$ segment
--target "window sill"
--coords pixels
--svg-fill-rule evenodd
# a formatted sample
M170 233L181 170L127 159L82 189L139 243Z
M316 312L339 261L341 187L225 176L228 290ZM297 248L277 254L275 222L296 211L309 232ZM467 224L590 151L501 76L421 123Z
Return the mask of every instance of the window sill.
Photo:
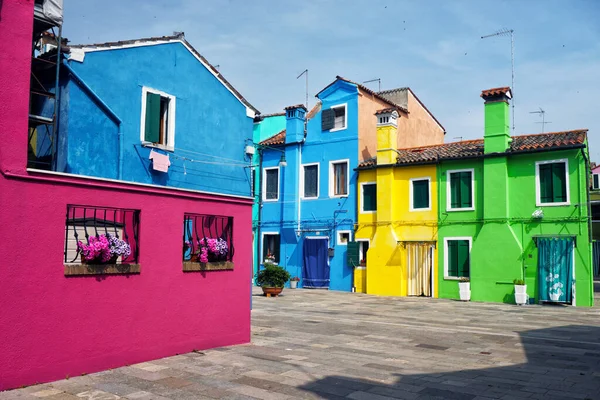
M263 197L262 202L265 203L274 203L279 201L278 197L277 199L264 199Z
M142 146L144 147L161 149L166 151L173 152L174 152L174 147L165 145L148 142L142 141Z
M360 214L374 214L376 213L376 209L375 211L362 211L361 209Z
M565 206L569 206L571 205L570 202L564 202L560 203L536 203L536 207L552 207Z
M140 274L140 264L104 264L100 265L84 264L64 264L64 276L71 276L94 275L113 275L136 274Z
M345 130L348 128L346 127L340 127L342 128L338 128L330 129L329 132L335 132Z
M448 212L452 212L469 211L473 211L476 209L473 207L469 207L471 208L449 208L445 210Z
M431 207L427 208L421 208L414 209L412 208L408 210L411 212L422 212L431 211Z
M203 263L190 261L183 261L183 272L209 271L230 270L234 270L234 263L230 261L214 262Z
M344 195L331 195L328 197L333 198L346 198L350 195L346 194Z
M316 197L301 197L301 200L317 200L320 198Z
M445 275L444 280L453 281L461 281L459 280L463 278L464 277L452 277L446 276ZM468 282L463 282L466 283L470 283Z

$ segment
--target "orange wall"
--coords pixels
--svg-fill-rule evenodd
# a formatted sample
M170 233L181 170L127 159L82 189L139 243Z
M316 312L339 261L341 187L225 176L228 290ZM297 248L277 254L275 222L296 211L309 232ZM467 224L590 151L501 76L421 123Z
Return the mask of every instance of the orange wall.
M435 144L442 144L444 140L444 134L442 129L416 99L413 94L409 90L408 97L408 104L409 114L400 111L400 117L398 121L398 139L397 148L414 147ZM376 156L377 136L377 132L375 112L381 109L390 107L389 104L359 89L359 96L358 100L359 110L358 121L359 135L359 139L358 143L359 147L359 160L365 160Z

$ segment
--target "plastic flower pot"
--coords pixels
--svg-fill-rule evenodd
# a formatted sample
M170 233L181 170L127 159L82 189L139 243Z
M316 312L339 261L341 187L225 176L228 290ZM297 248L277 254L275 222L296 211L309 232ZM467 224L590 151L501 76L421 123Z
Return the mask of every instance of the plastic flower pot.
M459 292L460 300L463 301L470 301L471 292L470 289L470 282L460 282L458 283L459 287Z
M516 304L521 305L526 304L528 300L528 296L526 292L527 288L527 285L514 285L515 293L515 300Z
M290 288L292 289L296 289L297 287L298 281L294 280L290 281Z

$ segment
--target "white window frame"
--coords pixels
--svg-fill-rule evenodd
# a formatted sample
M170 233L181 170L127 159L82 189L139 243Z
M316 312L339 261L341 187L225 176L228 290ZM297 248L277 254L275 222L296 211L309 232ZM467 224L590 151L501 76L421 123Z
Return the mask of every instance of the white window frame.
M592 190L600 190L600 174L598 173L592 173ZM599 185L597 186L594 185L594 178L595 176L598 177L598 181Z
M535 163L536 189L536 206L566 206L570 205L570 191L569 168L568 159L564 158L562 159L539 161ZM541 198L541 185L539 171L539 166L545 164L551 164L554 163L565 163L565 173L566 191L567 201L558 203L542 203Z
M330 107L331 110L338 108L344 108L344 127L339 128L335 128L335 114L334 117L334 128L330 129L329 132L334 132L343 130L347 129L348 125L348 112L347 103L345 103L336 105Z
M280 240L280 247L281 245L281 236L280 232L270 231L266 231L268 232L262 232L261 234L260 253L261 263L265 263L264 256L264 246L265 236L268 235L275 235L279 236ZM278 266L281 261L282 260L280 260L276 260ZM280 250L280 259L281 257L281 248Z
M447 170L446 173L446 181L447 191L446 196L447 200L446 209L448 211L471 211L475 210L475 183L474 168L469 168L465 169ZM458 173L461 172L471 172L471 200L472 206L467 208L451 208L451 179L450 177L452 173Z
M431 187L431 177L421 177L419 178L413 178L409 179L409 212L431 211L432 204ZM421 181L426 179L428 182L428 208L414 208L413 199L413 181Z
M363 250L361 245L359 245L359 263L360 265L360 260L364 257L363 256L367 257L365 256L367 255L363 254ZM369 244L369 248L371 248L371 240L369 239L358 239L358 238L354 240L357 242L366 242ZM357 269L362 269L362 270L366 269L366 257L365 260L365 266L358 265L360 266L354 267Z
M350 189L349 185L350 181L350 159L341 159L339 160L333 160L329 162L329 198L343 198L348 197L350 193ZM347 166L346 195L334 195L335 181L334 168L334 164L341 164L345 162Z
M347 246L348 243L349 242L352 241L352 231L350 230L338 230L337 233L337 245L346 246ZM343 233L347 233L348 235L348 242L345 243L343 243L340 239L340 234L342 234Z
M372 214L376 213L377 210L371 211L365 211L364 208L364 191L363 187L366 185L370 185L372 184L376 185L378 183L375 181L371 181L369 182L361 182L360 185L360 213L363 214Z
M448 261L448 241L463 240L467 240L469 243L469 261L471 261L470 255L472 250L472 237L468 237L464 236L465 237L448 237L444 238L444 280L458 280L462 277L457 277L449 276L448 273L449 268ZM471 265L470 263L469 274L469 280L471 275Z
M167 93L159 90L143 86L142 89L142 93L140 125L140 140L142 144L146 146L159 148L170 151L174 151L175 145L175 132L176 110L176 96ZM166 145L152 143L145 140L146 103L147 93L151 93L159 95L163 97L169 98L168 117L169 125L168 123L167 141Z
M299 184L300 198L304 200L309 200L318 199L320 195L320 163L307 163L301 165L301 173L300 180ZM305 181L305 167L317 165L317 193L316 197L304 197Z
M278 166L274 167L269 167L263 168L262 185L262 201L265 202L275 202L279 201L280 195L280 180L281 182L280 167ZM269 171L270 170L277 170L277 179L277 198L275 199L267 199L266 194L267 194L266 189L267 191L267 171Z

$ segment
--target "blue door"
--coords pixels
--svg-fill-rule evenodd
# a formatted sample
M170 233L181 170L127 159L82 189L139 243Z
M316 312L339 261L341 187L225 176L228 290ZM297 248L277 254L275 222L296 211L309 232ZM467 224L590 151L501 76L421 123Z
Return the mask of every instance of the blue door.
M539 238L537 242L538 250L538 268L539 298L541 302L572 303L573 269L573 258L574 238L555 238Z
M330 278L330 270L328 260L328 238L311 238L304 240L303 247L303 287L308 288L329 288Z

